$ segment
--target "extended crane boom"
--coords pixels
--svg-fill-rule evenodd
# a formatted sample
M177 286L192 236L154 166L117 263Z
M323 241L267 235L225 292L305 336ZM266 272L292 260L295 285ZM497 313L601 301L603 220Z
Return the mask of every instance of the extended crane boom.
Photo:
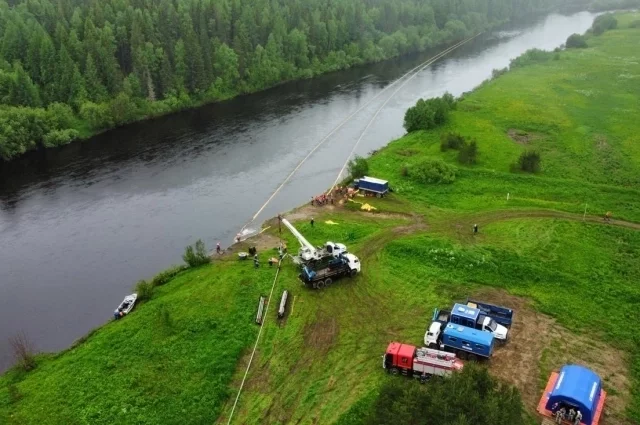
M287 227L298 240L301 246L299 253L299 255L305 262L318 257L318 250L286 219L282 218L281 220L283 224Z

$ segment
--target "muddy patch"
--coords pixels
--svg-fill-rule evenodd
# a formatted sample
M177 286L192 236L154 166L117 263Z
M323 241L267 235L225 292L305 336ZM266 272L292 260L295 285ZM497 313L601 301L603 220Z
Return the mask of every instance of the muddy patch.
M522 130L514 129L512 128L507 131L508 136L514 141L519 144L526 145L533 141L540 139L543 137L541 134L527 132Z
M331 317L319 315L316 321L307 324L303 330L305 346L312 348L314 351L324 353L328 352L337 341L339 332L339 326L335 317Z
M552 318L536 311L528 300L493 289L486 289L473 296L487 301L512 308L515 312L515 319L508 342L497 349L489 365L491 373L515 385L521 393L526 408L534 413L550 373L569 363L585 365L595 371L601 378L608 393L606 405L601 425L616 425L625 424L624 413L630 399L630 386L628 368L629 362L626 353L609 346L592 337L573 334L560 325Z

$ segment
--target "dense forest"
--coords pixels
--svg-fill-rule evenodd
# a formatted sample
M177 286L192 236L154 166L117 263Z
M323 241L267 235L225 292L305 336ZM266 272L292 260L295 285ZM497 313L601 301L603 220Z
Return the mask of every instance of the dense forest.
M547 10L562 2L558 0L11 0L0 0L0 157L6 161L34 148L56 146L135 120L263 89L288 80L305 78L363 63L372 62L449 43L518 17Z

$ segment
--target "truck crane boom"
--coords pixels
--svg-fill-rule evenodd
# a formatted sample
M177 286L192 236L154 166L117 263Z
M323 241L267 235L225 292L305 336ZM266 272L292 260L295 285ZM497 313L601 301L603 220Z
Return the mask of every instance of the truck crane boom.
M285 225L298 240L301 246L299 253L299 255L303 260L308 261L315 258L319 257L318 250L293 226L287 219L281 218L282 223Z

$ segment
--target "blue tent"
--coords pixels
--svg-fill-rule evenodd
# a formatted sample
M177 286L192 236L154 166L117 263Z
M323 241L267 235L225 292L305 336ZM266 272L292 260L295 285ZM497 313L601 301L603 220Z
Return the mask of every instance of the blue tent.
M583 417L582 422L591 425L595 416L601 394L602 383L598 375L589 369L578 365L565 365L561 369L556 382L550 395L545 408L550 411L555 411L563 404L577 408L582 413Z

